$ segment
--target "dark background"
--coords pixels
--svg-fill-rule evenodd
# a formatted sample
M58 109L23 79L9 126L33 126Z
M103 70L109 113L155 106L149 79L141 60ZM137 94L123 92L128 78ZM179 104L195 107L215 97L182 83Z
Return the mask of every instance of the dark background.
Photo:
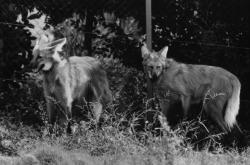
M26 95L22 96L22 87L25 83L27 79L27 71L30 71L27 66L31 58L31 35L22 27L31 25L28 24L27 11L35 7L41 12L33 17L35 18L40 16L42 12L46 14L50 17L47 21L51 25L56 26L67 18L72 17L73 13L78 13L80 18L75 19L73 25L77 30L82 32L84 45L76 46L76 50L87 51L90 55L110 56L111 54L115 57L119 58L126 66L142 70L139 37L145 33L145 0L51 0L0 0L0 91L1 113L8 111L18 112L19 116L24 116L19 111L28 106L27 103ZM240 80L242 84L241 101L240 113L238 119L241 127L250 131L249 109L250 105L250 86L248 80L250 76L250 0L158 0L152 1L153 43L153 49L158 50L164 46L169 44L170 48L168 56L172 57L181 62L188 63L213 65L222 67L234 73ZM115 24L106 22L103 13L105 12L114 13L117 19L124 20L131 17L135 18L138 24L129 24L128 22L122 27ZM97 24L100 20L104 21L104 27L110 29L110 33L117 35L111 39L100 30L96 30ZM23 24L16 23L17 15L21 13ZM81 19L87 20L81 27L78 23ZM126 25L133 28L129 32L125 30ZM30 100L29 105L38 106ZM104 45L101 48L96 45ZM43 96L37 95L38 99Z

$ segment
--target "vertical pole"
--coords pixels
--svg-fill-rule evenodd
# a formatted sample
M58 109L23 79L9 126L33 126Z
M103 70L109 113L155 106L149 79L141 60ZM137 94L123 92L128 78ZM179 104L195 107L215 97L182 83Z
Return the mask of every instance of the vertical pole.
M153 1L149 0L146 0L146 41L147 47L151 52L152 50L152 18L151 13L152 8L151 3ZM147 87L148 99L152 99L153 97L153 85L151 81L148 77L147 79ZM150 121L148 122L153 123L154 119L153 119L154 114L150 111L151 112L147 112L145 116L145 121ZM153 105L152 101L149 101L149 103L150 109ZM146 128L148 127L147 123L145 123Z
M151 4L152 0L146 0L146 43L149 50L152 50L152 6Z

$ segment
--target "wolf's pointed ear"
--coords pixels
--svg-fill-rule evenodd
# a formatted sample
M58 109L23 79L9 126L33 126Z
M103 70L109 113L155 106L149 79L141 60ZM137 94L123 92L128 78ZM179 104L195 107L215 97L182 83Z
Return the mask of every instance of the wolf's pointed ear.
M167 58L168 46L166 46L160 50L160 53L161 57L166 58Z
M51 44L51 48L53 48L55 52L59 52L62 51L63 46L66 44L67 40L66 38L61 38L63 39L59 39L57 40L52 42Z
M141 46L141 51L142 57L143 59L148 58L151 52L150 51L145 43L144 42L142 48Z
M61 57L58 52L61 52L63 47L66 43L67 39L66 41L66 38L62 38L62 39L57 40L50 43L50 45L47 49L53 50L53 53L52 57L53 57L55 61L59 62L63 61L61 59Z

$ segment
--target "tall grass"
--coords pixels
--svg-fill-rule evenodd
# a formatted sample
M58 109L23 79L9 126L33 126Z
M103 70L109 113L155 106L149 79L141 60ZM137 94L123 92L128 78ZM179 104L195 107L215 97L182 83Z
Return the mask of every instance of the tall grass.
M120 125L124 120L123 116L118 116L113 120L108 120L114 117L112 113L106 112L104 114L105 118L102 125L99 129L92 127L92 120L76 124L76 128L74 134L70 135L64 134L58 136L54 134L49 134L45 131L49 128L45 127L39 131L34 128L22 125L15 128L5 128L3 121L1 123L1 144L2 148L12 148L13 152L10 156L0 156L0 164L6 165L15 164L20 164L63 165L75 165L88 164L92 165L117 164L128 165L133 164L146 165L150 164L155 165L175 164L179 165L222 164L250 164L249 149L240 154L235 150L223 150L223 148L218 148L212 152L207 147L200 151L194 150L191 143L188 142L183 135L187 134L186 130L180 127L174 130L170 129L164 119L162 121L161 135L155 135L152 130L146 129L140 132L132 132L134 123L131 123L125 128ZM192 125L190 121L188 124Z

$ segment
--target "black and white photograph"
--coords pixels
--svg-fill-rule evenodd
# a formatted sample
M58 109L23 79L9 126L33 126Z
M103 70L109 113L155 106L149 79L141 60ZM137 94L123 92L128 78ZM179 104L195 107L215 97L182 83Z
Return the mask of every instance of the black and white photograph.
M0 0L0 165L246 165L250 164L250 14L250 0L244 0L90 0Z

